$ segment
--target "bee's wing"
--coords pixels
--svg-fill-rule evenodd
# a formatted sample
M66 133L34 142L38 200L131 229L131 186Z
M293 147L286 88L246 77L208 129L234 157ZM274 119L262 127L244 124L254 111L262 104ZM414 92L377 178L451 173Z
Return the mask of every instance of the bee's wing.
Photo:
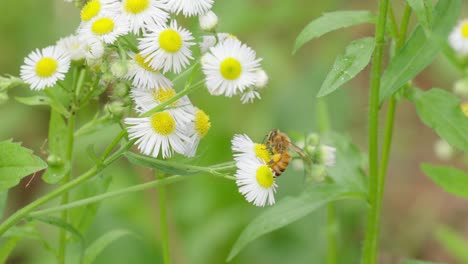
M299 147L292 143L290 143L289 148L295 152L299 155L300 155L302 159L309 161L311 161L311 159L303 150L303 149Z

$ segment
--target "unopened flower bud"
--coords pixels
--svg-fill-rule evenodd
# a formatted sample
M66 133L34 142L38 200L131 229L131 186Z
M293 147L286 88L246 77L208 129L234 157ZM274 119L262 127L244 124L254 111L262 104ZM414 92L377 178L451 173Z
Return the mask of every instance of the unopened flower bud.
M466 78L464 79L458 80L455 84L453 90L453 92L459 96L466 98L468 98L468 78Z
M128 95L129 90L128 86L124 83L119 83L114 87L115 95L121 98L126 97L124 96Z
M325 178L327 174L327 171L325 166L321 165L315 165L311 168L309 176L308 174L307 177L307 181L310 182L322 182Z
M448 144L445 140L440 139L435 143L434 148L435 153L438 158L445 161L449 160L453 157L454 153L454 150L452 146Z
M205 31L213 31L216 27L218 23L218 18L216 14L210 10L206 13L200 16L199 15L199 20L200 28Z
M268 85L268 80L269 80L268 76L264 70L259 70L255 72L256 76L256 81L255 86L260 89L266 87L267 83Z
M323 145L319 147L319 151L317 156L319 164L322 164L328 167L335 165L336 161L336 148L330 146L324 145Z
M320 140L319 135L315 133L310 133L312 134L307 135L305 145L308 146L315 146L319 144Z
M127 62L119 60L111 65L111 73L117 78L122 78L126 75L128 71L128 67Z
M59 156L52 154L50 155L49 155L47 159L47 163L52 167L59 167L63 165L64 164L62 159Z
M116 102L111 102L111 103L106 105L105 109L111 114L117 117L121 117L122 116L125 109L125 108L122 102L114 101Z

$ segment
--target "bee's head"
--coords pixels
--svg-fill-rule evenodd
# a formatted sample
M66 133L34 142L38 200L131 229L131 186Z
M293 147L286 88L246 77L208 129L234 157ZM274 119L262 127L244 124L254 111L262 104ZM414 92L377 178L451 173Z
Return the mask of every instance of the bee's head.
M271 141L272 139L276 137L279 132L279 129L275 129L271 131L270 131L268 135L267 136L267 141Z

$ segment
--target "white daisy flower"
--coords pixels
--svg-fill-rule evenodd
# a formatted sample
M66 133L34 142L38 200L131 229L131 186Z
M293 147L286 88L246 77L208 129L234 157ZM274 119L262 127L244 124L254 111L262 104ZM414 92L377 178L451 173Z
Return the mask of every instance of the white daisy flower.
M20 74L23 81L30 84L32 90L40 90L55 85L58 80L63 80L70 67L70 58L64 50L54 46L50 46L41 50L37 49L29 54L24 61L24 65L22 65Z
M449 42L453 49L457 52L462 55L468 55L468 19L461 21L455 28L452 32L449 37Z
M131 96L135 103L135 110L139 113L144 113L163 103L171 98L176 95L176 91L171 87L165 87L163 88L144 89L138 88L133 88L131 91ZM194 109L187 95L183 97L169 105L166 111L170 113L180 125L184 126L188 126L194 119Z
M171 70L176 73L180 73L182 69L189 65L189 60L193 59L190 47L195 44L191 41L194 39L191 33L187 30L177 26L177 22L173 19L169 26L155 27L153 32L144 34L142 38L139 39L139 48L141 55L145 57L147 62L149 62L150 66L156 69L161 69L165 73Z
M187 17L200 15L205 13L212 8L212 6L214 2L214 0L167 0L168 7L171 12L178 14L182 12L183 15Z
M67 52L71 60L77 61L85 58L85 53L83 47L83 43L78 36L74 35L70 35L70 36L60 39L57 43L57 47L62 49Z
M257 70L256 73L256 81L254 86L251 86L247 88L248 89L244 91L241 96L241 102L244 104L248 103L252 103L255 99L261 99L261 97L259 91L260 90L267 86L268 81L268 77L265 71L261 70Z
M219 43L223 43L227 38L237 39L235 36L227 33L218 33L217 35L217 39L216 36L211 35L205 36L202 37L202 40L199 45L202 53L206 53L210 48L215 46L219 40Z
M270 162L271 158L270 154L265 144L254 143L246 134L235 134L231 142L232 144L232 149L234 153L234 158L237 162L241 162L247 158L247 160L258 159L262 160L267 163Z
M107 12L110 12L114 13L118 11L120 3L119 0L89 0L83 7L80 13L81 20L86 23L90 21L97 16Z
M223 42L218 44L210 49L210 51L203 56L202 63L202 67L203 71L206 76L206 85L209 91L213 95L219 95L223 94L229 97L243 91L248 87L255 84L256 80L256 72L259 68L261 59L256 59L255 51L243 44L239 41L234 39L228 38Z
M272 206L275 202L274 195L277 187L273 171L268 167L264 161L257 159L247 159L240 163L237 163L238 169L235 175L237 184L239 188L239 192L244 195L247 201L252 203L257 206L263 207L267 204Z
M107 44L115 42L118 37L127 34L129 31L129 27L128 20L124 19L122 16L110 13L108 13L101 15L97 16L92 19L87 23L82 24L79 29L79 33L84 39L93 38L97 38Z
M336 148L329 146L325 145L321 145L320 148L322 163L323 164L328 167L331 167L335 165L336 163Z
M186 143L188 143L187 149L186 156L190 157L194 157L199 144L200 140L205 137L211 127L210 117L202 110L195 108L195 119L190 123L189 128L190 140Z
M169 16L169 14L165 11L166 7L165 3L161 0L123 0L121 6L121 10L123 17L129 21L130 25L130 30L135 34L139 34L140 30L144 29L145 26L156 25L161 26L165 24Z
M186 151L185 146L185 141L189 140L185 134L186 128L179 125L174 116L168 111L161 112L158 112L149 117L135 118L126 118L125 122L128 126L129 139L137 139L136 143L139 150L143 153L157 158L161 152L163 158L168 158L172 156L174 151L183 155Z
M216 14L212 11L211 10L206 13L200 16L199 15L199 20L200 28L205 31L213 31L216 27L218 23L218 18Z
M242 104L251 103L256 99L261 99L260 93L253 87L249 88L247 89L249 90L244 91L241 96L241 100Z
M173 83L157 70L150 66L150 63L145 61L145 57L144 57L139 53L136 54L129 54L133 58L129 63L129 70L126 76L127 79L131 79L133 86L147 89L156 88L172 87Z

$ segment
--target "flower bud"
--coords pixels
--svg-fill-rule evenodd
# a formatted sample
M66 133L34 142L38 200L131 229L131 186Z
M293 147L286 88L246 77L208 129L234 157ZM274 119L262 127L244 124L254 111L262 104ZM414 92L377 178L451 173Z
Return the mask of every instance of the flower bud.
M319 144L320 140L319 135L315 133L310 133L312 134L307 135L305 143L305 146L315 146Z
M458 80L455 84L453 88L453 92L459 96L466 98L468 98L468 78L466 78L464 79Z
M210 10L206 13L200 16L199 15L199 20L200 28L205 31L209 31L209 32L213 31L216 27L218 23L218 18L216 14Z
M128 95L129 90L128 86L124 83L117 83L114 88L115 94L117 96L121 98L122 98Z
M269 80L268 76L264 70L259 70L255 72L256 76L256 81L255 86L260 89L266 87L267 83L268 85L268 80Z
M49 155L47 159L47 163L52 167L59 167L63 165L64 164L62 159L59 156L52 154L50 155Z
M113 115L113 116L120 117L122 116L125 109L125 108L122 102L114 101L116 102L111 102L111 103L106 105L105 107L106 111Z
M449 160L453 157L454 153L454 150L452 146L448 144L445 140L440 139L435 143L434 148L435 153L438 158L445 161Z
M321 145L319 148L319 151L317 157L319 164L322 164L328 167L335 165L336 161L336 148L329 146L325 145Z
M111 72L115 77L119 78L119 79L124 77L127 74L128 70L127 62L119 60L111 64Z
M325 178L327 174L327 171L325 166L321 165L315 165L311 168L309 176L308 174L306 180L309 182L322 182Z

